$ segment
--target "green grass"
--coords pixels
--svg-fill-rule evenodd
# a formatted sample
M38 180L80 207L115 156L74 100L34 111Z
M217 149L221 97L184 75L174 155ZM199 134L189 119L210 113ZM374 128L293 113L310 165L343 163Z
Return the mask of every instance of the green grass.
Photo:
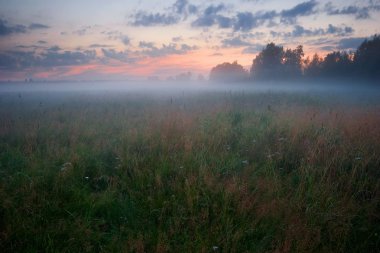
M350 103L310 94L263 93L259 94L213 92L162 96L132 94L34 93L0 94L0 247L3 252L378 252L380 248L380 131L379 104L371 102Z

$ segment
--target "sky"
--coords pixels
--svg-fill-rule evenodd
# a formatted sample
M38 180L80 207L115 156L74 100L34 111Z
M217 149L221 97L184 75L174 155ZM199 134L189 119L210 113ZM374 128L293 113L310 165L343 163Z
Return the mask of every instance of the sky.
M207 78L210 69L220 63L237 61L248 70L255 56L271 41L290 49L303 44L306 57L317 53L323 55L334 50L342 50L353 51L364 39L380 32L380 0L339 0L335 1L315 0L304 1L292 0L227 0L221 1L175 0L171 1L153 0L69 0L61 1L39 0L0 0L0 80L22 80L29 78L40 80L116 80L139 79L154 77L164 79L190 71L196 79L200 74Z

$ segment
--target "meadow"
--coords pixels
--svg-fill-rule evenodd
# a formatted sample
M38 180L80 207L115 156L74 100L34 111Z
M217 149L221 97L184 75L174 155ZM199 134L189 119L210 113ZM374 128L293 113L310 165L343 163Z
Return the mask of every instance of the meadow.
M380 252L380 92L348 91L341 89L332 92L314 91L262 91L253 92L235 89L176 91L156 93L143 90L137 91L100 90L91 92L81 91L0 91L0 247L2 252L280 252Z

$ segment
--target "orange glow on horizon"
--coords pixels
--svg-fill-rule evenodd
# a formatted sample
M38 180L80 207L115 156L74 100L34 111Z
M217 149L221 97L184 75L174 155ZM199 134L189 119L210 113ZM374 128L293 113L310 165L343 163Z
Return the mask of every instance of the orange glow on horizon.
M87 74L98 74L98 76L102 76L106 79L112 76L127 77L142 77L157 76L162 79L185 72L191 72L196 75L201 74L207 76L213 67L224 62L229 62L238 61L245 69L249 70L253 60L257 54L242 54L242 48L225 48L217 51L210 49L201 49L190 52L186 54L171 55L160 57L146 57L135 63L124 63L117 60L111 60L107 65L99 63L93 63L85 65L75 66L56 67L49 70L36 71L31 77L39 79L46 79L75 78L85 79ZM305 60L308 56L311 59L316 52L309 53L305 51ZM322 58L327 52L317 52Z

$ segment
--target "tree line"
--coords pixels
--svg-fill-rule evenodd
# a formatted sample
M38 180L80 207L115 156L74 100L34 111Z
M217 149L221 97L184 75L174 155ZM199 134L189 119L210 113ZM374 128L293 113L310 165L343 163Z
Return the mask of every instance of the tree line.
M354 52L340 51L334 51L323 57L316 54L311 58L305 58L302 44L294 49L286 49L273 43L269 43L255 58L249 71L245 70L238 62L219 64L210 71L210 81L217 81L227 82L236 81L266 81L264 80L276 81L306 79L316 80L319 79L333 79L342 80L363 79L375 81L380 80L380 35L375 35L368 39L364 40L358 48Z

